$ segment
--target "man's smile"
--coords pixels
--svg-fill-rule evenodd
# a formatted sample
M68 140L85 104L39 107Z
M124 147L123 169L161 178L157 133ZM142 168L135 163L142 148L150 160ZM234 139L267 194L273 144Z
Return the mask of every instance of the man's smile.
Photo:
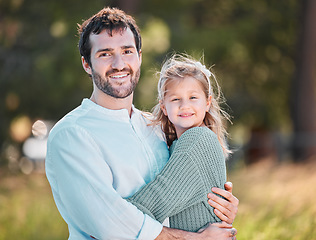
M125 74L122 73L120 74L111 75L108 77L116 79L121 79L126 77L130 74L128 73L123 73Z

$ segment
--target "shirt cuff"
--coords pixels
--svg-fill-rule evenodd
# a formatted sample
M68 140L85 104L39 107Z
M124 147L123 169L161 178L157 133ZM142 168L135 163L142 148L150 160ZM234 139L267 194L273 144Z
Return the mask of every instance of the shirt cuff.
M147 214L144 214L144 222L141 230L139 234L137 239L142 240L155 239L161 232L163 227L162 224L148 216Z

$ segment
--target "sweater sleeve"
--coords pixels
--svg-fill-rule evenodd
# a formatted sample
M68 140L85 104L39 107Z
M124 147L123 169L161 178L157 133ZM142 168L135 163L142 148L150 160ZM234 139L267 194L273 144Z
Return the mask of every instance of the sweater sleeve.
M162 222L167 217L172 216L197 203L207 199L207 189L212 187L203 178L208 177L216 172L218 168L214 168L214 171L208 168L208 161L222 162L225 170L225 161L223 157L222 151L217 139L216 135L208 129L203 127L189 129L180 137L168 162L161 172L155 179L140 190L128 200L142 211ZM217 181L212 185L219 185L221 181ZM224 175L224 179L226 179L225 171L219 172ZM216 179L217 173L216 176L210 176Z

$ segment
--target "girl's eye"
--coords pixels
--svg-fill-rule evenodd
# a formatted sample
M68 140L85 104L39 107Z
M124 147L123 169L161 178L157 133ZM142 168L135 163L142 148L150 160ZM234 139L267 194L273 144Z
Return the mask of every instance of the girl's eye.
M170 100L173 102L178 101L180 99L178 98L174 98Z
M197 97L195 96L191 96L190 99L197 99Z

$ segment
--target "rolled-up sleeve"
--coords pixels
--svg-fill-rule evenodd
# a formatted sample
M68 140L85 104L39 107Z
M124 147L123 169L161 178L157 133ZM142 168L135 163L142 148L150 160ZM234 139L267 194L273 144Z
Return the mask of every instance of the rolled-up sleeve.
M162 225L140 211L133 205L123 199L113 186L113 177L111 169L104 158L103 154L94 140L84 129L75 126L62 129L60 129L49 137L46 161L46 171L47 177L51 186L56 204L61 214L71 229L74 229L84 239L92 239L90 235L97 239L153 239L157 237L162 229Z

